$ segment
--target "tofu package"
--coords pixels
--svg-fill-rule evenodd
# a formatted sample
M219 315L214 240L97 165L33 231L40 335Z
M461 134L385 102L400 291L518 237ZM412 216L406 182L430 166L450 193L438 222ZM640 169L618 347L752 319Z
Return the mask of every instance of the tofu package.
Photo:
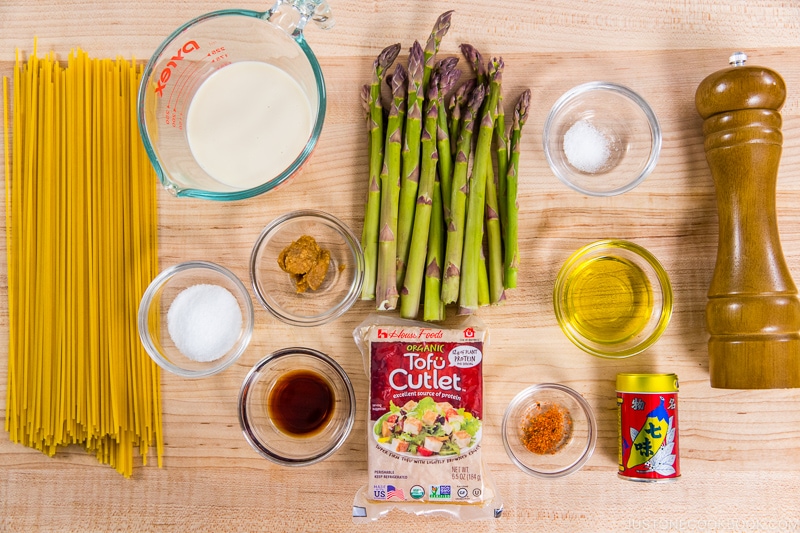
M481 456L483 432L483 364L488 331L478 319L470 318L458 327L450 329L397 318L372 315L354 330L354 338L364 358L370 389L367 419L368 483L357 492L353 506L353 522L358 523L374 521L396 508L417 515L446 515L463 520L498 518L502 512L502 503Z

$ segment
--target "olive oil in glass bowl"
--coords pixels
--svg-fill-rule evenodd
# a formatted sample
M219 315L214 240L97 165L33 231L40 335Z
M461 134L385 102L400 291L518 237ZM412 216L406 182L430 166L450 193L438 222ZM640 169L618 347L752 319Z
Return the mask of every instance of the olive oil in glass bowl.
M592 243L575 252L563 265L558 275L554 290L554 309L561 329L576 346L593 355L612 358L628 357L640 353L657 341L668 325L672 311L672 290L666 271L652 254L637 244L621 240L605 240Z

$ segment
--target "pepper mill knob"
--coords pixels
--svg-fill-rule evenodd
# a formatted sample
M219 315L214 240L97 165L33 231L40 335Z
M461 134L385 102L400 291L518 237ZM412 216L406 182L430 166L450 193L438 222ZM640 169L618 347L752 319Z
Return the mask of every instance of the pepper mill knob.
M719 223L718 251L706 309L706 322L709 334L710 379L712 387L746 389L800 387L800 301L782 252L776 219L775 198L777 174L782 149L781 115L779 111L787 97L785 83L779 74L765 67L743 66L746 57L742 52L731 55L732 66L711 74L700 83L696 93L696 108L704 120L705 152L715 185Z
M748 58L745 52L737 51L732 54L729 58L729 64L732 66L743 66Z

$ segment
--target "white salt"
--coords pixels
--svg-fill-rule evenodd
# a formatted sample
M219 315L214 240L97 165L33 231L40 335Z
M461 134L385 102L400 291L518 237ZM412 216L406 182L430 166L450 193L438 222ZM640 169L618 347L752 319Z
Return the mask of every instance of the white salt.
M573 124L564 136L564 152L570 164L578 170L589 173L594 173L602 169L606 164L610 156L610 144L608 139L588 121L580 120Z
M241 309L235 297L224 287L208 284L199 284L187 288L178 294L171 304L167 314L168 333L178 350L189 359L200 362L210 362L222 357L233 347L239 336L243 321Z

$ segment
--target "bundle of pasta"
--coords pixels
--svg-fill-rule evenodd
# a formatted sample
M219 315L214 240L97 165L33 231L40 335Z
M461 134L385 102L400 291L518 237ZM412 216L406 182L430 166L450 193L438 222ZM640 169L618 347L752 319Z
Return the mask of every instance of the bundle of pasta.
M136 94L143 68L130 61L90 59L83 51L71 52L65 65L57 61L53 54L38 59L35 51L25 64L16 60L13 73L13 138L9 144L9 83L4 77L6 236L8 261L9 355L5 429L13 440L53 456L59 447L77 443L126 476L133 474L133 448L137 446L145 464L149 446L156 444L159 466L163 449L161 426L159 370L142 349L137 336L136 317L137 304L149 281L157 274L157 218L155 177L139 138L136 119Z

